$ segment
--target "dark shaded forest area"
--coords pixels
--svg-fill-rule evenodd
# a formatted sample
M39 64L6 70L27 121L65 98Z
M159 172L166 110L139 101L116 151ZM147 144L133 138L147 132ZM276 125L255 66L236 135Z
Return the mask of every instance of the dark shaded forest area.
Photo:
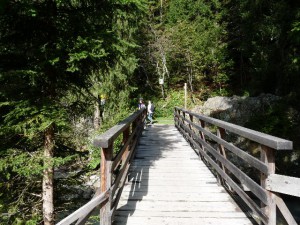
M66 202L58 202L54 194L45 190L62 188L62 184L54 179L54 171L61 167L70 170L80 167L86 174L99 167L99 150L92 148L91 139L136 109L138 98L153 99L157 107L157 116L171 116L174 105L182 105L180 94L184 83L188 84L191 106L199 104L212 96L256 96L262 93L269 93L282 97L281 101L262 115L255 117L248 123L251 128L294 141L295 149L300 149L300 0L228 0L224 1L216 0L209 1L201 0L105 0L101 1L91 0L0 0L0 191L0 224L54 224L55 216L61 208L68 207ZM71 180L67 182L75 183L80 181ZM159 85L159 80L163 81L163 85Z

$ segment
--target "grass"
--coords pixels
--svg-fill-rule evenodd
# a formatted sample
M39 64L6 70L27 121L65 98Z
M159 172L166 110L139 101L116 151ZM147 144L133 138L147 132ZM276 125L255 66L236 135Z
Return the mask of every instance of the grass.
M157 124L172 125L174 124L174 120L173 117L157 117L154 119L154 123Z

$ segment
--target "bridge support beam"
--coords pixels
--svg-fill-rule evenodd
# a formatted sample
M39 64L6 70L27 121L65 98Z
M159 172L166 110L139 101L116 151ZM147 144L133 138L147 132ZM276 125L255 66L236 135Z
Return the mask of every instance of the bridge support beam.
M276 206L274 193L273 195L272 192L268 191L268 197L269 197L268 201L268 205L264 205L262 202L262 210L268 218L268 222L267 225L276 225ZM269 174L274 174L275 172L275 154L274 149L271 148L263 145L261 145L261 161L265 163L267 165ZM266 183L268 176L268 175L262 173L261 176L261 185L265 190L266 188Z

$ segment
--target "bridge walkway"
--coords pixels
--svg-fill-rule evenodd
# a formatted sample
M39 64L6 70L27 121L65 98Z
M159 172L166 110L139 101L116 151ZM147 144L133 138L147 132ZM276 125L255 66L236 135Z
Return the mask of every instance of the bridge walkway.
M204 225L208 224L213 225L249 225L253 223L238 206L224 188L218 184L217 179L189 145L176 128L172 125L153 125L144 131L137 148L135 157L132 162L130 169L128 182L125 184L119 204L114 219L114 225L168 225Z

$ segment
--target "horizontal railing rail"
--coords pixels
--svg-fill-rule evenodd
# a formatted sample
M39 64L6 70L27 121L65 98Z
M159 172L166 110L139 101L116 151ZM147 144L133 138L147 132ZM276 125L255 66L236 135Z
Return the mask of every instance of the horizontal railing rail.
M76 222L76 225L81 225L86 223L92 212L96 207L100 206L100 225L111 225L115 211L119 202L129 169L130 164L139 138L143 130L146 116L146 110L143 109L136 112L103 134L97 136L94 140L94 145L101 148L100 177L100 189L98 189L93 199L61 221L56 225L67 225ZM121 146L115 143L118 138L119 141L121 137Z
M226 122L220 120L195 113L181 108L175 107L174 117L175 125L191 145L196 151L198 155L216 171L219 181L240 196L240 197L248 206L263 224L275 225L277 220L276 213L276 205L289 225L293 225L297 224L284 202L279 194L282 193L295 196L300 197L300 178L291 177L275 174L275 150L292 150L294 144L290 141L259 132ZM233 144L231 140L225 140L236 137L255 142L260 151L260 159L250 154L241 148ZM243 164L258 171L259 179L254 178L239 168ZM260 200L260 205L249 196L244 189L244 187Z

